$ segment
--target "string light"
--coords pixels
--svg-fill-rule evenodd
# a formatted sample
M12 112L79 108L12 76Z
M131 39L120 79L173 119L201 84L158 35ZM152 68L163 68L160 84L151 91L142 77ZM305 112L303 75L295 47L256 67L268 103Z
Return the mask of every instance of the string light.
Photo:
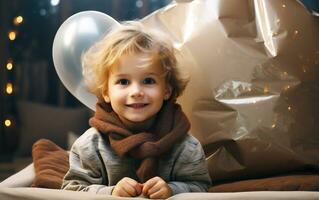
M264 93L268 93L269 91L269 89L266 85L264 88Z
M280 24L280 19L277 19L276 22L278 24Z
M272 35L270 36L277 36L278 34L278 32L276 31L272 31Z
M60 2L60 0L51 0L50 2L52 6L57 6Z
M12 60L8 60L8 62L6 66L7 70L9 70L9 71L13 69L13 64Z
M15 31L10 31L8 34L9 39L12 41L16 39L16 35L17 35Z
M136 7L140 8L143 7L143 2L141 0L137 0L136 3Z
M4 124L6 127L10 127L12 124L11 120L7 119L4 121Z
M14 18L13 23L16 25L18 25L22 23L24 19L23 18L22 16L18 16Z
M7 83L6 88L6 93L8 94L12 94L13 92L13 87L12 83Z

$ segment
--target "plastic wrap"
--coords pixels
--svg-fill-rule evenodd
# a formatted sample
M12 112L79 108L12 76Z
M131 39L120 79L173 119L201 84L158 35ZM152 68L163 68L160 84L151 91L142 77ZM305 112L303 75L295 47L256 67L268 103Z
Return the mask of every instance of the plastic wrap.
M258 177L308 168L318 169L319 163L319 18L312 15L299 1L291 0L195 0L193 1L177 1L143 19L142 22L148 26L161 30L169 34L179 52L180 67L191 76L191 80L184 94L179 100L192 123L192 132L202 143L207 156L210 173L214 181Z

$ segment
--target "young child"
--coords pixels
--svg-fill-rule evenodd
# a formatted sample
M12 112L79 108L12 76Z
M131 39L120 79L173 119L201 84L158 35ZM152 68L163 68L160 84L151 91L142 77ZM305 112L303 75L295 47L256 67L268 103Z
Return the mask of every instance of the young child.
M180 106L176 103L176 99L182 92L188 82L177 69L177 63L173 46L165 37L148 29L138 22L132 22L121 25L111 32L102 40L88 50L83 57L83 73L91 91L95 93L99 100L96 106L96 112L89 122L92 127L83 134L72 146L69 159L70 167L64 178L62 188L68 190L85 191L124 197L144 196L153 199L164 199L176 194L184 192L205 192L211 183L205 160L205 156L200 143L192 136L188 134L190 125Z

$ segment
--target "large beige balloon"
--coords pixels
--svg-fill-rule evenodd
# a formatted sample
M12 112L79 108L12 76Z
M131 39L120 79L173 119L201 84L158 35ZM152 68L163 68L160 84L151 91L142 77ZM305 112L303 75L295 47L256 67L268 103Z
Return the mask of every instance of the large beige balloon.
M208 157L209 169L213 180L239 179L252 177L256 177L302 169L307 166L318 168L319 164L319 18L312 15L296 0L194 0L192 1L177 1L143 19L142 22L147 26L162 30L170 35L175 45L180 51L180 67L191 75L191 80L180 102L191 120L192 126L192 132L203 144Z

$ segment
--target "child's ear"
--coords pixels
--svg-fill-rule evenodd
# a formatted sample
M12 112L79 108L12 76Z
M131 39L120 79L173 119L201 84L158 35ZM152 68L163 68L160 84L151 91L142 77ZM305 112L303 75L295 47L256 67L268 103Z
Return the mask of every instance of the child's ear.
M107 93L107 91L103 91L102 94L103 98L106 103L110 103L110 99Z
M110 100L108 96L104 96L103 94L104 101L107 103L110 103Z
M171 85L168 84L165 90L164 99L164 100L168 100L171 96L172 94L172 90L173 90Z

